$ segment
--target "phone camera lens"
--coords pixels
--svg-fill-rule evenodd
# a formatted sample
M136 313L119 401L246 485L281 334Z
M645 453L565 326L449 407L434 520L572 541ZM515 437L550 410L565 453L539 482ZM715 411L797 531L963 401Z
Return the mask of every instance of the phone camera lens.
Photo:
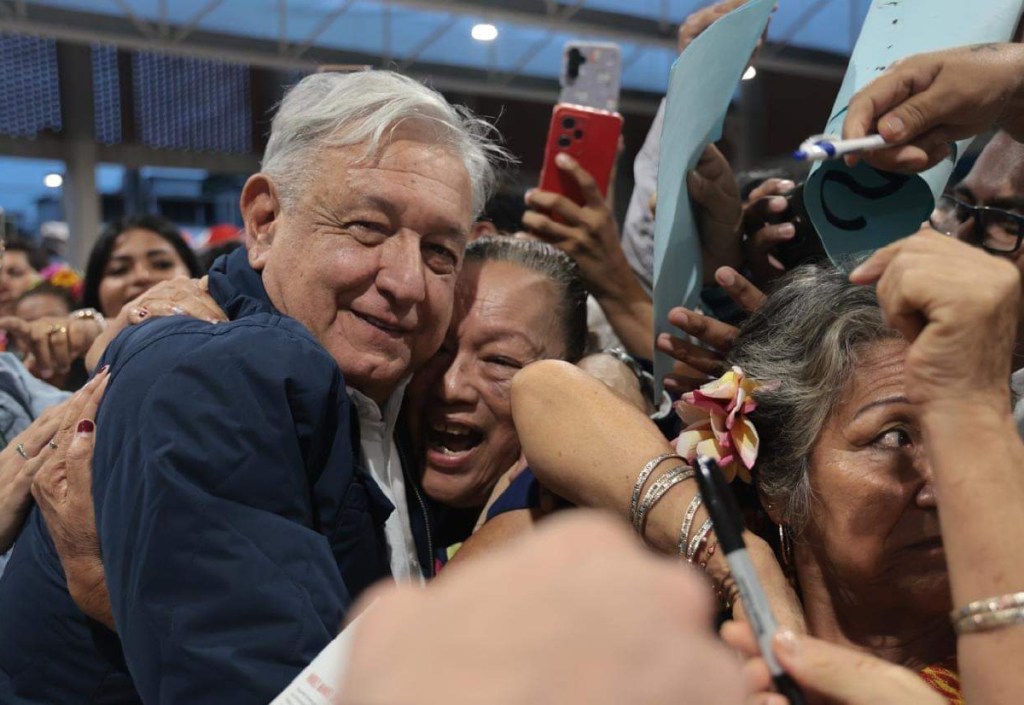
M571 130L575 127L576 123L575 119L571 117L565 117L562 121L562 125L565 130Z
M566 135L561 135L558 141L558 146L562 148L567 148L571 146L571 139Z
M580 129L576 129L578 130L575 130L574 135L575 139L582 139L584 135L584 131Z

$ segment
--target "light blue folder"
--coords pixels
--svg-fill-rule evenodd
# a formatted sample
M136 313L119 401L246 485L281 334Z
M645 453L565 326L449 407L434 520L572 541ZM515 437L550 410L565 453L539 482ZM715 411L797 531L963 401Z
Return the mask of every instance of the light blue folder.
M922 174L909 176L880 172L862 163L851 169L840 159L815 165L805 187L804 200L811 221L817 230L831 259L838 262L867 253L917 231L933 210L935 201L945 188L957 160L969 146L971 139L954 145L950 157ZM1007 41L1011 36L1021 15L1023 2L1018 0L874 0L866 18L824 133L840 136L848 104L853 95L898 59L915 54L975 43Z
M723 120L736 87L776 0L753 0L715 22L690 45L672 67L661 146L654 252L654 333L680 333L667 324L667 311L676 306L697 307L702 283L700 242L686 184L686 174L694 168L705 146L720 138ZM840 159L817 164L805 186L804 199L811 219L833 261L865 253L916 231L928 217L970 139L957 144L950 158L921 175L908 176L882 173L862 163L850 170ZM849 98L897 59L917 53L982 42L1009 40L1024 8L1021 0L873 0L824 133L839 135ZM660 395L662 377L671 369L672 359L654 351L654 371Z
M694 215L686 184L686 174L694 168L705 147L720 138L724 119L737 85L764 30L776 0L753 0L715 22L692 42L675 62L671 72L661 144L657 194L654 253L654 301L655 335L664 332L679 334L667 324L667 311L676 306L696 307L702 285L700 244ZM654 369L659 395L663 376L671 369L672 359L655 350Z

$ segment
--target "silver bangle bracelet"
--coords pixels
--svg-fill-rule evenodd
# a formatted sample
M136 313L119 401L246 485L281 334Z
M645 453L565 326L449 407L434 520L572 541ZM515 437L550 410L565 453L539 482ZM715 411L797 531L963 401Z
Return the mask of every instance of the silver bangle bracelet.
M1015 607L1024 607L1024 592L1017 592L988 598L972 602L961 608L950 613L950 618L954 623L980 613L987 613L1000 611Z
M701 544L713 528L712 520L708 518L703 523L691 541L686 553L686 561L693 563L694 558Z
M695 517L697 511L702 504L702 499L698 491L691 501L684 516L678 542L678 553L681 557L686 555L689 540L689 536Z
M630 517L634 526L638 525L638 512L641 493L647 480L655 468L664 461L672 458L676 458L683 462L683 458L674 453L665 453L655 457L646 463L637 477L633 490L631 498Z
M957 635L961 635L989 631L1016 625L1024 624L1024 605L1001 610L982 612L958 619L953 625Z
M638 535L643 536L647 515L656 503L674 486L694 476L694 471L686 465L679 465L666 472L655 481L648 490L639 506L634 527Z

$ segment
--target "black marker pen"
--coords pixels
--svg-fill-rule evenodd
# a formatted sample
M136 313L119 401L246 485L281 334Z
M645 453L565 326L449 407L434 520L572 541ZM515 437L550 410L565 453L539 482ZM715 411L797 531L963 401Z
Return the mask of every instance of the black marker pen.
M712 521L718 543L725 556L739 591L747 617L756 635L760 651L768 666L778 692L787 697L791 705L805 705L805 700L799 687L782 669L775 657L772 648L772 640L777 630L777 625L742 537L744 527L741 513L732 492L715 460L701 455L697 460L696 478L702 499Z

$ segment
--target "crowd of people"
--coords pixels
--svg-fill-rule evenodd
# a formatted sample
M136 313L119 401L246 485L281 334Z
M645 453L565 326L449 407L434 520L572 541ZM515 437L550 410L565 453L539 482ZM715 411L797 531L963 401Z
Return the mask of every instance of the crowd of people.
M248 178L239 201L245 241L204 268L174 225L156 215L128 216L107 226L91 252L83 281L22 243L7 242L0 273L0 322L9 352L0 353L0 687L2 703L445 703L675 703L784 705L693 476L698 456L716 458L743 508L746 546L780 627L771 653L812 702L858 705L1010 705L1024 688L1015 658L1024 655L1024 442L1022 288L1024 225L1024 44L992 44L918 55L897 63L852 98L843 136L883 135L886 148L846 158L899 172L920 172L945 156L949 141L996 130L965 179L950 185L921 229L855 262L817 261L787 270L774 254L795 233L785 197L797 184L775 177L743 189L723 153L709 145L689 179L708 286L703 310L673 309L668 319L680 334L655 337L651 289L660 112L636 164L637 184L622 226L592 175L569 157L557 163L583 194L583 203L538 188L525 193L522 223L506 232L481 219L501 169L512 163L493 126L410 78L388 71L310 75L290 89L275 114L260 171ZM729 0L695 14L680 30L680 50L741 0ZM655 347L677 361L657 398L649 360ZM322 653L330 654L332 675L305 670Z

